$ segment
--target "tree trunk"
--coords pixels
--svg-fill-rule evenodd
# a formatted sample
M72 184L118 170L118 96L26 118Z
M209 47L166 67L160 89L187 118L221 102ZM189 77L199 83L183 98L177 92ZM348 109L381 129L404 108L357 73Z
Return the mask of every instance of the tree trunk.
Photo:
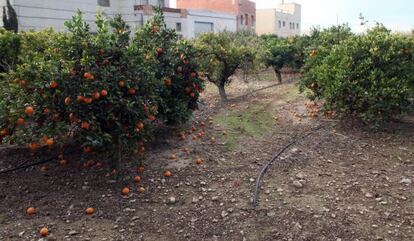
M227 99L227 95L225 91L224 85L218 85L218 87L220 95L222 101L226 101Z
M274 68L274 69L278 83L282 84L280 83L282 83L282 79L281 72L276 68Z

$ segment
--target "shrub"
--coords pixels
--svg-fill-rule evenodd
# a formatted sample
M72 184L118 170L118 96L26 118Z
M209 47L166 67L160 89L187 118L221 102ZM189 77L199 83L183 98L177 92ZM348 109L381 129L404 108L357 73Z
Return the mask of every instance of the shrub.
M414 92L414 65L413 52L414 44L413 39L407 36L392 34L382 26L378 25L364 34L350 37L333 47L326 57L311 71L315 73L313 81L318 91L314 94L325 101L324 110L334 111L344 116L352 115L373 123L378 123L407 112L412 108L410 100Z
M196 41L199 51L202 55L197 59L202 64L203 68L206 72L205 75L208 81L214 84L218 87L220 95L223 101L227 99L227 95L225 91L225 86L231 82L230 77L240 68L248 63L253 61L255 57L254 51L247 46L240 45L237 40L240 33L234 33L225 31L218 33L207 33L200 36Z
M173 122L185 121L189 118L192 108L196 107L198 95L186 95L186 86L195 83L201 92L203 86L198 77L191 74L198 72L198 64L185 64L180 56L194 53L191 45L176 42L175 33L165 28L162 13L158 11L153 20L148 22L136 35L134 40L130 41L130 29L119 16L107 21L99 14L96 19L97 33L91 34L88 26L84 21L80 13L67 23L68 34L52 34L53 38L43 51L28 51L29 55L24 57L25 61L18 65L16 69L9 74L9 80L2 84L0 113L2 133L5 142L14 142L20 144L28 144L32 150L44 144L50 147L66 143L71 140L80 145L86 154L96 150L112 152L112 164L117 164L121 154L134 152L143 157L145 150L144 143L152 137L151 131L164 121ZM182 74L173 71L178 65L183 65ZM49 38L40 33L36 40ZM141 45L141 40L154 44ZM167 78L171 78L171 85L166 83ZM158 49L163 43L161 54Z

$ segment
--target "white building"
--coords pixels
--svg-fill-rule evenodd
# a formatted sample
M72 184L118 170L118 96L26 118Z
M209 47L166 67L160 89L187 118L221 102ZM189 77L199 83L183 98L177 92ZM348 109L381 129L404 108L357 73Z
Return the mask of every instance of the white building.
M258 35L269 34L276 34L277 36L284 37L299 35L301 34L301 5L294 3L285 3L283 0L278 6L278 8L272 9L256 9L256 32Z
M212 31L216 32L225 30L234 31L237 29L237 23L236 16L229 14L198 10L190 10L170 8L168 0L10 0L11 5L14 7L18 17L19 31L38 30L51 27L58 31L65 31L64 22L71 19L78 9L83 12L85 21L89 23L93 32L95 16L98 11L102 11L107 16L112 17L116 14L120 14L130 27L134 30L142 26L153 14L153 6L157 5L163 7L166 22L168 27L176 29L179 34L186 38L192 38L201 32ZM0 0L0 7L6 5L6 0ZM2 24L2 11L0 11L0 27Z

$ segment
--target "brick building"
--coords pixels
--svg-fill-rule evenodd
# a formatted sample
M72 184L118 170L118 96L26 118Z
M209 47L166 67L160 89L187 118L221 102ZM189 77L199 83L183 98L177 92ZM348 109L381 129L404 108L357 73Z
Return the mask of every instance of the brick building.
M256 26L256 3L249 0L176 0L177 8L188 9L201 9L219 12L229 13L237 16L237 30L246 29L250 29L254 31Z

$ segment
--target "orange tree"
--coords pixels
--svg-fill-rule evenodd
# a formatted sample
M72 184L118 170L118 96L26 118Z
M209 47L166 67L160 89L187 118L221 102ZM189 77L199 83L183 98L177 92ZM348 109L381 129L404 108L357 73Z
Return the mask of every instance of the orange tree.
M354 116L368 122L376 124L382 121L399 116L412 110L413 105L410 101L414 94L414 56L413 52L414 46L413 38L408 36L393 34L381 24L363 34L352 36L336 45L329 52L311 71L315 74L312 80L315 84L309 86L315 97L324 100L324 109L328 111L334 111L340 115L347 116ZM302 84L308 86L307 79Z
M318 77L320 73L315 68L320 65L324 59L330 52L332 48L336 45L354 35L348 25L344 24L345 25L339 25L324 29L321 30L317 28L312 29L311 33L306 40L307 43L303 45L305 54L304 55L304 61L303 65L301 69L301 76L300 88L302 92L307 89L312 91L307 92L310 98L313 99L320 97L320 91L318 83L315 81Z
M177 36L174 30L167 28L162 14L156 14L146 25L137 32L134 40L134 46L141 46L137 50L137 55L144 56L145 60L145 64L150 72L154 74L155 79L158 81L157 96L157 110L160 116L169 123L185 122L197 107L197 101L204 87L203 79L200 76L199 67L195 58L198 52L191 43L185 40L177 41ZM156 12L161 12L157 9Z
M30 149L34 150L43 145L52 147L58 144L64 144L71 140L80 145L86 154L98 150L112 150L112 163L116 164L123 152L133 152L144 156L146 141L151 138L151 131L161 123L166 122L181 122L188 119L192 110L196 107L198 95L186 95L186 86L196 84L199 93L204 87L196 74L199 66L194 63L184 66L182 71L171 71L184 64L180 55L190 56L194 51L191 45L177 42L174 32L166 29L162 15L158 10L153 20L148 22L136 35L134 40L130 41L130 32L128 27L119 16L109 21L98 15L96 21L97 33L93 35L80 13L67 23L68 34L54 34L47 48L39 51L22 63L3 80L1 94L1 136L4 142L28 145ZM162 57L157 45L141 45L139 40L146 40L151 43L163 44ZM167 84L169 77L172 84Z
M299 53L298 49L295 47L293 39L280 38L274 35L265 35L261 37L261 42L263 49L262 60L267 67L272 67L275 72L278 82L282 84L282 76L281 74L282 68L287 67L295 68L297 61Z
M227 95L225 91L225 86L229 84L231 81L230 77L235 74L236 70L246 65L246 63L253 62L256 55L253 49L247 45L241 44L244 42L242 37L243 33L234 33L226 31L218 33L207 33L200 36L196 39L197 46L200 50L200 54L198 60L202 65L206 72L205 75L207 80L214 84L218 87L220 95L223 101L227 99Z

